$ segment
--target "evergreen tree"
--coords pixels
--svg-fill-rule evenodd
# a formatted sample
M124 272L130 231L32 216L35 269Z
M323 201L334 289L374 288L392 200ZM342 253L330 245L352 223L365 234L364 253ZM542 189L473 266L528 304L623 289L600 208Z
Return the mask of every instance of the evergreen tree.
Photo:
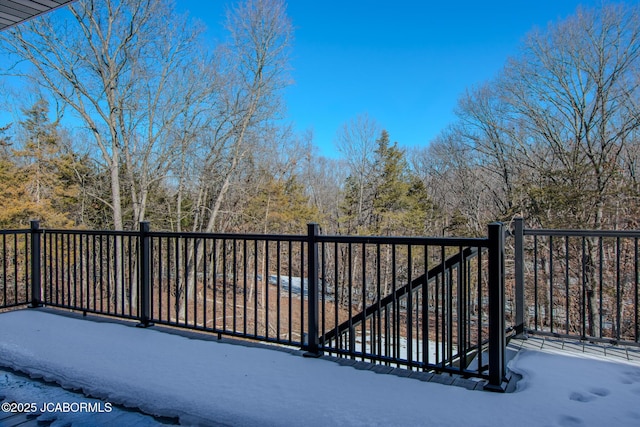
M5 227L25 227L31 219L40 219L46 227L70 227L81 221L80 197L80 178L86 174L87 169L69 147L65 145L59 127L58 121L51 122L48 117L49 112L48 103L41 98L31 108L23 109L24 119L18 122L19 130L17 148L11 150L12 158L3 158L0 167L2 176L3 214L0 220Z
M394 231L399 229L401 218L408 206L409 183L407 177L408 166L403 151L399 149L396 142L391 145L388 132L383 130L380 137L377 141L378 146L375 152L375 160L374 167L375 179L372 204L373 210L371 229L377 234L390 234Z
M352 175L345 181L345 195L342 207L343 219L347 233L393 235L425 234L427 227L428 212L433 211L426 189L421 180L410 171L404 150L398 147L397 142L391 143L388 131L383 130L376 142L373 165L364 186L360 187L358 182Z
M303 188L294 176L283 179L268 176L252 197L248 200L244 211L247 221L244 226L249 228L245 231L259 231L267 233L289 233L304 234L308 223L317 221L319 216L317 209L309 204Z

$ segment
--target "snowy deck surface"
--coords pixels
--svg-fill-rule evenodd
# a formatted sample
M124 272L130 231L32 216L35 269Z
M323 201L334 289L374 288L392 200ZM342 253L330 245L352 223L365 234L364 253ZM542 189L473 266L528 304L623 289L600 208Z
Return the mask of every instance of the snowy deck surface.
M419 426L514 426L640 426L640 357L636 349L609 348L606 356L594 346L584 349L579 343L547 341L536 337L511 344L521 349L508 366L522 377L513 393L498 394L360 370L325 359L302 358L299 352L276 351L257 347L236 345L223 341L195 339L165 332L159 328L142 329L118 322L92 321L54 314L46 310L20 310L0 314L0 366L45 379L102 400L101 404L113 406L111 412L78 413L58 412L40 415L54 421L52 425L155 425L158 421L135 412L120 411L117 406L138 408L146 413L179 421L182 425L339 426ZM28 386L28 381L9 373L0 373L0 401L42 404L78 404L85 398L54 387ZM0 426L5 425L0 411Z

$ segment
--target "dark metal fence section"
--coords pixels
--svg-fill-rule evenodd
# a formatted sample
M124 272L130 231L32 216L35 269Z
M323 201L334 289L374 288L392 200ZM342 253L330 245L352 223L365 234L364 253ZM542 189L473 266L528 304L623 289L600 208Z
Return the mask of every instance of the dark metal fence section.
M308 267L306 263L308 236L303 236L177 233L149 232L149 286L150 322L200 330L232 336L303 347L307 331Z
M486 378L498 390L505 375L504 363L503 236L501 223L492 225L487 239L321 236L317 224L309 224L307 235L259 235L152 232L148 223L141 223L138 231L40 230L36 221L31 230L2 232L3 253L1 307L29 304L44 305L138 320L141 327L156 323L305 348L307 356L319 356L322 352L417 370L432 370Z
M32 300L28 288L30 282L31 266L31 247L30 230L2 230L0 234L0 309L13 307L27 304Z
M516 306L523 308L516 312L516 327L526 332L578 338L599 341L621 342L627 344L636 344L640 341L638 300L639 294L638 255L639 231L565 230L525 229L522 224L522 219L517 219L515 228L516 266L519 259L522 266L515 274Z
M433 370L486 378L498 388L504 377L504 348L493 351L492 346L504 346L504 306L501 299L491 306L490 295L498 295L502 288L502 257L498 252L503 250L502 224L496 224L490 238L482 239L319 236L320 351L377 363L421 370ZM491 264L496 270L492 275Z
M50 230L43 230L42 235L42 303L51 306L126 318L140 319L139 307L137 303L139 287L139 232L116 231Z

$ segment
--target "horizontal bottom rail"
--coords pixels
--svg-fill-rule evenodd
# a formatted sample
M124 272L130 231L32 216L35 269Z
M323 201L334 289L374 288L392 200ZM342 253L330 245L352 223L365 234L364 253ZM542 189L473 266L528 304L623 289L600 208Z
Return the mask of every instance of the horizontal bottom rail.
M598 343L604 343L606 344L636 347L640 347L640 342L624 340L619 340L611 338L601 338L597 337L583 336L571 334L565 334L554 332L537 330L537 329L525 329L525 333L533 335L546 336L565 339L572 339L589 342Z
M426 372L435 372L461 376L465 378L476 378L488 380L490 375L473 370L469 370L453 368L436 364L417 362L402 361L394 358L366 354L359 352L351 352L344 350L328 348L321 348L321 350L328 354L334 354L340 357L354 359L359 359L366 362L387 365L396 365L401 368L412 370L413 369Z

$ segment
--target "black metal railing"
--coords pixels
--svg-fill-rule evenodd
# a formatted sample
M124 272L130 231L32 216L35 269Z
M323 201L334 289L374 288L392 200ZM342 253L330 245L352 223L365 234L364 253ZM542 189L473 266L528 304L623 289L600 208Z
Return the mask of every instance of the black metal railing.
M28 286L30 282L31 266L31 245L30 230L4 230L0 232L0 255L1 259L0 272L0 308L8 308L29 304L31 295L28 290Z
M24 240L23 249L3 253L18 260L16 270L23 274L3 274L3 292L7 293L0 308L26 304L50 306L137 320L141 326L160 324L205 331L218 334L302 347L310 357L326 353L419 370L452 372L489 379L489 388L500 389L505 376L504 355L505 349L503 259L504 236L501 223L490 225L487 239L321 236L317 224L310 224L306 235L259 235L152 232L148 223L140 223L140 231L40 230L36 221L31 230L5 233L16 241Z
M503 238L501 225L495 224L489 228L490 238L483 239L318 236L319 248L319 270L321 287L319 350L368 361L415 369L432 370L489 378L492 369L482 363L491 360L495 362L493 373L505 372L498 367L504 365L504 329L502 304L498 301L493 318L490 303L490 289L493 282L497 294L501 294L502 262L495 263L498 267L491 271L490 260L500 259ZM485 352L490 324L497 325L494 346L500 350L490 359ZM498 384L503 380L496 376L492 381ZM489 256L482 256L483 251L490 251Z
M136 319L140 318L137 294L140 288L139 277L139 262L138 258L139 246L139 233L120 231L43 230L41 242L41 303L50 306L124 318Z
M629 344L636 344L640 341L638 300L639 294L639 247L640 231L567 230L525 229L523 219L516 219L514 228L515 254L515 326L518 332L525 332Z
M290 345L303 346L307 327L306 298L309 292L308 272L305 260L308 249L306 236L256 235L177 233L148 233L148 242L150 263L149 318L151 322L196 329L232 336Z
M404 366L414 367L429 366L433 369L463 373L468 369L471 356L477 361L482 359L483 346L486 342L487 307L482 304L489 300L482 284L483 267L487 264L482 260L483 247L457 247L458 252L446 258L446 246L432 246L407 245L407 255L418 249L418 258L426 272L399 288L394 274L391 278L390 292L380 292L380 264L375 265L372 272L374 277L370 282L374 286L375 292L358 304L367 308L351 316L331 330L322 334L320 340L326 350L351 355L357 355L361 358L386 362L402 360ZM378 242L375 246L376 259L380 259L383 248ZM429 255L430 247L441 258L435 261ZM415 262L409 254L405 262ZM392 266L397 264L397 256L393 256ZM429 269L429 257L435 266ZM406 283L408 276L399 282Z

